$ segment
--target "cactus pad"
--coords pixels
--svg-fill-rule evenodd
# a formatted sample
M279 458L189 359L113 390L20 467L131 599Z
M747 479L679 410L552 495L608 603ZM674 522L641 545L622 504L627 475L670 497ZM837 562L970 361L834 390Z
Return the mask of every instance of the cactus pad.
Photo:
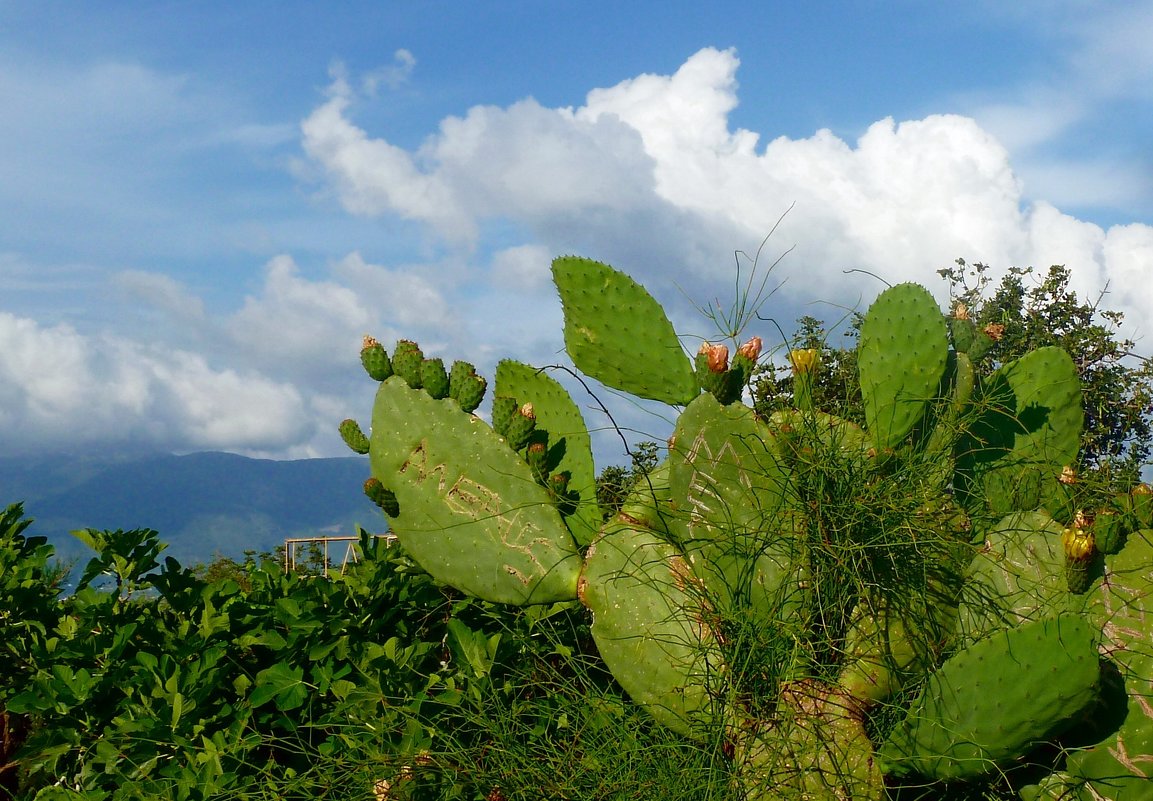
M882 776L874 758L873 747L850 698L811 679L791 683L782 688L780 701L773 725L756 727L740 733L735 744L734 763L745 801L777 801L781 799L880 801L886 797Z
M903 722L896 726L879 753L885 771L898 776L917 774L941 780L976 778L1011 764L1037 744L1063 732L1078 714L1097 699L1100 672L1095 629L1080 616L1063 615L1027 623L1011 630L995 634L952 656L931 676Z
M1101 743L1069 756L1067 772L1089 783L1081 798L1107 798L1116 801L1145 801L1151 797L1153 785L1153 572L1153 529L1134 532L1119 553L1107 559L1105 581L1100 583L1088 612L1089 617L1104 627L1102 651L1110 656L1120 670L1128 697L1128 711L1119 729Z
M561 299L565 319L564 336L567 353L579 370L613 388L670 404L687 404L699 391L692 364L685 353L663 309L647 291L631 278L607 265L585 258L563 257L553 261L553 277Z
M1083 421L1080 384L1076 367L1065 350L1045 346L999 368L984 384L980 397L981 415L961 442L958 466L970 508L977 503L987 504L988 513L999 516L1021 509L1018 488L1030 472L1039 470L1043 481L1060 475L1063 467L1074 463L1078 452Z
M789 554L795 539L791 536L792 515L786 477L770 430L744 405L724 405L710 394L703 394L690 404L678 420L669 460L670 494L680 513L672 519L671 528L691 559L694 571L706 582L713 600L751 604L763 613L775 614L786 601L795 602L798 594L787 591L787 578L796 572Z
M579 592L581 600L593 613L592 632L601 656L622 687L637 702L645 706L656 719L683 735L696 735L711 713L710 676L722 669L714 637L699 607L699 590L694 586L691 570L679 551L652 532L621 522L611 522L588 550Z
M505 359L498 364L496 375L496 392L532 404L538 427L549 434L548 463L549 474L568 474L564 493L573 493L578 505L565 521L579 545L584 546L590 543L598 531L601 523L601 513L596 500L596 478L589 433L579 409L563 386L544 372L519 362Z
M396 495L401 514L391 522L392 529L415 560L438 579L485 600L521 604L574 599L580 560L575 544L545 489L535 482L527 465L480 418L462 413L453 400L434 400L427 393L410 388L397 375L381 384L374 407L370 457L373 475Z
M1076 608L1076 600L1068 595L1064 571L1065 558L1062 547L1062 526L1042 511L1009 515L988 531L967 571L961 597L959 631L962 641L971 643L997 631L1017 626L1027 621L1050 616L1069 607Z
M861 327L858 351L858 362L866 425L879 452L894 447L909 434L925 415L929 405L938 395L948 356L948 339L945 319L929 292L918 285L907 283L892 287L881 294L868 310Z

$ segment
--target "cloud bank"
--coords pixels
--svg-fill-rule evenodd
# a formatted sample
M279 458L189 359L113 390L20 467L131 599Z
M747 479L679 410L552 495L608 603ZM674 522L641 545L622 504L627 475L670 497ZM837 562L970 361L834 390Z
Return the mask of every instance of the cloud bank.
M873 123L852 144L824 129L805 139L775 138L763 144L758 133L730 127L729 116L738 102L736 53L707 48L690 57L673 75L644 75L590 93L582 107L546 109L530 99L505 108L475 107L463 117L448 117L420 147L409 152L357 127L350 114L356 100L346 83L334 83L331 96L302 125L304 151L323 168L338 199L350 213L374 216L398 215L425 223L447 242L474 248L486 221L512 219L532 233L534 243L559 250L572 243L630 261L622 266L652 279L725 279L731 265L717 256L727 250L755 245L785 209L792 208L779 234L796 247L793 270L806 278L797 295L843 303L862 289L843 280L842 270L857 268L878 273L888 281L929 280L933 270L961 257L998 266L1063 263L1073 268L1077 290L1095 296L1111 278L1134 275L1147 266L1148 225L1102 228L1062 213L1043 199L1027 200L1004 147L971 118L946 113L898 123L889 118ZM1134 313L1148 306L1147 287L1112 282L1113 302Z
M418 147L406 149L357 124L356 111L392 83L407 81L416 59L399 50L393 66L356 80L337 71L325 98L300 124L301 149L325 191L353 216L415 222L425 233L410 264L374 264L357 251L333 254L330 263L301 265L288 253L266 262L260 281L236 309L212 313L193 291L167 276L145 271L121 272L116 283L140 314L163 314L166 328L153 338L114 337L0 314L0 431L6 440L142 438L175 449L216 448L280 455L341 454L333 426L346 414L366 415L371 391L357 380L356 350L361 335L419 338L431 353L472 360L489 373L499 356L546 364L560 359L560 313L547 279L550 256L571 251L613 263L634 275L674 309L680 330L706 336L715 333L681 297L678 287L705 304L732 291L734 249L753 250L788 210L767 248L776 255L792 248L774 276L785 285L765 310L788 327L807 301L866 304L881 286L865 270L891 282L919 280L941 295L946 289L933 272L960 257L996 267L1066 264L1078 293L1093 298L1109 287L1106 306L1124 311L1137 334L1148 330L1153 299L1153 227L1138 223L1105 228L1064 213L1046 198L1027 196L1005 146L971 117L941 113L914 120L881 119L850 141L825 129L799 140L732 127L730 118L739 101L738 59L734 51L705 48L670 75L641 75L589 93L581 107L548 108L529 97L506 107L478 106L446 119Z

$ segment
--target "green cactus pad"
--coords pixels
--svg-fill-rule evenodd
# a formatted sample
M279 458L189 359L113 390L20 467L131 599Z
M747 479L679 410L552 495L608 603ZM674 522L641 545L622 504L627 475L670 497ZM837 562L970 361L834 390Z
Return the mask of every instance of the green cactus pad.
M986 504L988 513L996 517L1021 509L1019 503L1035 499L1022 497L1020 490L1030 471L1040 471L1042 492L1046 482L1060 475L1063 467L1074 463L1078 452L1083 421L1080 381L1073 361L1065 351L1056 347L1044 347L1002 366L984 382L978 401L982 414L962 439L957 460L961 490L969 509Z
M496 392L501 395L507 395L532 404L538 427L548 432L550 439L550 473L568 473L566 492L579 495L578 506L566 522L575 539L582 547L590 543L597 533L601 523L601 512L596 500L596 476L591 447L591 439L579 408L562 385L546 373L519 362L504 359L497 365Z
M645 528L667 538L672 537L670 524L677 516L673 507L669 485L670 459L665 459L641 480L635 484L621 505L617 518L632 525Z
M795 604L800 594L788 590L795 571L791 553L793 509L797 502L787 490L788 481L769 429L744 405L724 405L710 394L702 394L685 409L678 421L669 458L670 495L679 513L672 519L671 528L716 602L749 604L764 614L775 616L786 603Z
M894 447L904 439L923 418L931 402L937 397L946 365L949 347L946 322L928 290L915 284L906 283L892 287L881 294L869 309L861 325L859 346L857 350L861 389L867 428L878 451Z
M604 264L577 256L554 259L552 271L562 304L565 322L564 336L567 353L578 369L609 387L670 404L688 404L699 392L691 361L684 352L672 326L662 308L643 287L626 275Z
M882 597L862 601L853 612L844 647L844 666L838 678L838 686L862 708L866 709L888 698L914 676L918 677L939 658L955 629L956 577L943 575L929 582L924 593L915 598L893 599Z
M785 799L824 801L880 801L887 798L881 773L874 758L874 750L852 701L836 690L811 680L788 683L782 688L773 726L746 724L736 737L733 760L742 799L746 801L778 801Z
M1128 698L1128 709L1118 730L1102 742L1069 755L1066 771L1090 785L1081 794L1082 799L1108 798L1114 801L1146 801L1153 796L1153 571L1153 530L1144 529L1132 533L1123 549L1107 559L1105 580L1099 584L1088 612L1089 618L1104 628L1102 649L1119 668Z
M1036 745L1063 732L1080 713L1097 699L1101 674L1097 651L1097 630L1081 617L1068 614L1027 623L1014 629L992 635L949 658L929 679L903 722L896 726L879 752L883 771L898 776L917 774L944 781L981 777L1013 763Z
M580 598L593 614L592 633L602 658L625 691L662 723L685 736L701 735L701 725L711 718L710 678L722 670L719 653L708 623L699 612L699 599L688 564L678 550L651 532L617 520L606 525L605 533L590 546L580 581Z
M1062 527L1045 512L1012 513L987 532L967 570L961 596L959 623L959 636L963 642L972 643L1000 630L1017 626L1027 621L1051 616L1063 610L1080 608L1078 601L1068 593L1065 577L1065 558L1062 545Z
M397 375L381 384L374 407L370 457L373 475L397 495L401 512L391 525L407 552L436 578L487 601L523 604L574 599L580 563L575 544L545 489L534 481L527 465L480 418L462 413L454 401L433 399L425 392L412 390Z
M767 423L775 439L777 456L796 477L831 458L852 461L874 461L877 455L867 434L856 423L822 412L804 412L793 410L784 410L771 413Z

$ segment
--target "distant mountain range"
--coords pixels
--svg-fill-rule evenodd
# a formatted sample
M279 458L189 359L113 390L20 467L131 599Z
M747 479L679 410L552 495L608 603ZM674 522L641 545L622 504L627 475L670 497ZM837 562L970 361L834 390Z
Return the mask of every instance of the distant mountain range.
M357 457L280 461L253 459L228 453L208 452L180 455L145 453L108 455L93 453L0 457L0 508L23 501L26 516L35 520L28 533L48 536L62 559L86 561L92 553L68 532L77 529L155 529L169 546L164 553L187 565L210 560L217 554L239 559L246 550L271 551L288 537L353 535L358 524L375 533L386 530L385 516L364 496L361 486L370 473L367 458Z

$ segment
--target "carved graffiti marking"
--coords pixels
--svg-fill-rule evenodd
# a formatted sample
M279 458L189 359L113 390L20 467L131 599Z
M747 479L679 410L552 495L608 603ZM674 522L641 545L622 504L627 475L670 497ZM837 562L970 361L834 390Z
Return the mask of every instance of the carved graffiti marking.
M505 564L503 570L527 585L530 579L521 571L528 566L532 573L542 574L548 571L535 551L543 547L547 553L553 543L522 509L508 509L500 493L472 478L461 475L452 480L448 465L431 457L428 440L422 440L398 469L401 474L409 476L414 483L422 485L435 484L436 495L451 514L484 524L482 528L486 535L509 551L522 555L527 563L516 566Z
M716 481L708 473L717 466L723 464L738 466L740 462L739 457L731 441L726 440L715 453L702 430L693 441L686 455L686 461L692 468L688 486L687 498L689 509L690 525L711 527L710 516L715 514L724 503L717 489ZM750 495L753 489L751 480L744 470L738 470L737 480ZM699 469L698 460L703 456L704 463Z

